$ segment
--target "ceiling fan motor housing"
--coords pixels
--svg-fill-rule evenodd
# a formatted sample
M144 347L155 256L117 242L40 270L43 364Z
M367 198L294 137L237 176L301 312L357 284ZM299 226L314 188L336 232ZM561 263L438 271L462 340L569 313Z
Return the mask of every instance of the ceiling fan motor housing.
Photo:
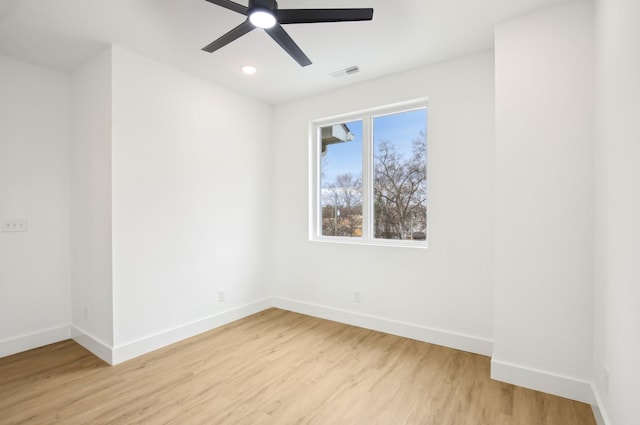
M268 12L277 17L277 2L274 0L249 0L248 8L248 12L249 16L253 11L263 10Z

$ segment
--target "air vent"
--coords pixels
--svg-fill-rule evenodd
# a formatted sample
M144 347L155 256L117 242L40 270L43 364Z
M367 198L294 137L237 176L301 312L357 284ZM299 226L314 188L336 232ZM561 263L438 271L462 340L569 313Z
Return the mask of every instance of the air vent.
M352 75L357 73L360 72L359 68L356 66L352 66L333 73L330 75L335 78L343 78L341 77Z

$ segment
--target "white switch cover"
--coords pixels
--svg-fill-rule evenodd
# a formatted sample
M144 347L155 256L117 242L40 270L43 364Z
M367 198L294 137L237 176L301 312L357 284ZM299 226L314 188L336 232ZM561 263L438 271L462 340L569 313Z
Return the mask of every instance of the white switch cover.
M0 229L3 232L27 232L27 219L23 218L18 219L2 219Z

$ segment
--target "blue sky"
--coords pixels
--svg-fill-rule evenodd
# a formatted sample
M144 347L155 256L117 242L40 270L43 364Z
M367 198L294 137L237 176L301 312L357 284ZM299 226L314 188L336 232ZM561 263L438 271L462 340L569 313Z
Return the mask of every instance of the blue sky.
M425 109L421 109L403 113L374 117L374 149L384 140L391 142L395 145L397 152L404 153L405 157L411 154L413 140L419 136L420 132L426 130L426 113ZM355 137L353 141L330 145L322 162L324 166L322 169L324 176L322 180L322 185L334 182L337 175L350 173L355 177L360 177L362 168L362 121L354 121L346 123Z

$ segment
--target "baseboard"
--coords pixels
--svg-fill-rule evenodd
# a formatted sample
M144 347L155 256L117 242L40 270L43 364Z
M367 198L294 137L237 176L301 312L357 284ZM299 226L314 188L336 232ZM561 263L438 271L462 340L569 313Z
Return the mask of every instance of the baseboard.
M612 425L612 423L609 419L608 415L604 406L603 400L600 395L595 384L592 383L591 386L593 399L591 404L593 413L596 420L597 425Z
M259 312L272 307L271 298L266 298L261 300L224 311L205 318L158 333L141 339L117 346L113 350L111 364L117 364L199 334Z
M594 417L597 425L607 425L607 423L604 418L600 409L597 405L592 404L591 406Z
M65 340L70 338L70 327L66 325L26 335L6 340L0 341L0 358L54 343Z
M488 339L457 333L389 319L334 308L280 297L272 297L273 307L334 321L373 330L421 341L483 355L490 356L493 351L493 342Z
M112 347L76 325L71 325L71 338L75 341L98 357L113 366L113 352Z
M592 396L591 383L577 379L527 367L504 362L493 358L491 362L491 378L500 381L535 390L582 402L588 404L592 404Z

